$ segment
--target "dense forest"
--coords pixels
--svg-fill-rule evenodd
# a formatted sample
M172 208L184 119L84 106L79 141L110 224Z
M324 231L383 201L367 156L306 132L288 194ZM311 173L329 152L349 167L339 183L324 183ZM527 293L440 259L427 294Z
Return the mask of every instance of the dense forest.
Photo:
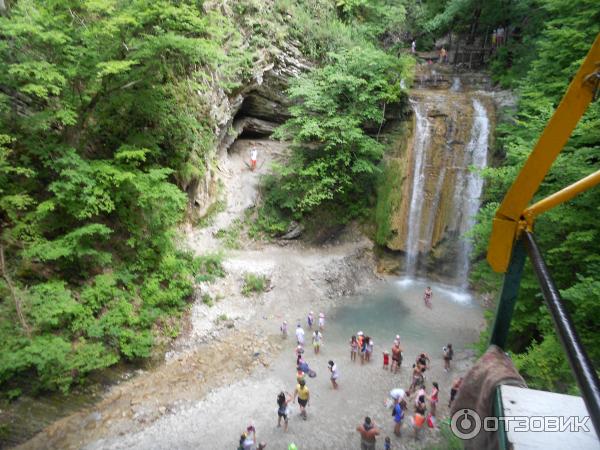
M7 397L16 397L24 390L67 390L90 372L126 360L146 359L158 343L177 335L196 282L222 275L219 255L192 256L178 245L177 226L194 214L189 194L214 163L216 122L210 113L210 93L219 90L232 97L243 89L261 58L271 59L286 42L294 42L315 68L294 80L288 91L291 117L275 134L294 143L291 159L265 180L264 203L253 225L262 234L281 234L292 220L308 222L326 216L328 221L372 220L385 146L377 137L388 105L407 109L407 92L400 81L410 82L414 60L408 51L414 38L419 50L432 50L436 39L450 33L465 45L484 40L499 26L506 30L506 43L494 54L489 69L496 85L519 94L518 110L499 125L493 151L498 166L486 169L486 199L472 237L477 245L472 283L480 292L497 292L501 277L491 273L484 259L493 213L568 85L599 30L600 8L594 0L496 0L481 2L470 0L309 0L237 1L228 6L209 1L7 0L0 22L0 275L0 387ZM541 217L535 229L556 282L568 304L582 337L596 364L600 363L596 317L600 316L600 257L598 253L600 193L597 188ZM521 289L510 344L518 366L532 386L564 391L576 389L533 276L529 269ZM600 105L593 103L537 195L541 198L592 172L600 157Z

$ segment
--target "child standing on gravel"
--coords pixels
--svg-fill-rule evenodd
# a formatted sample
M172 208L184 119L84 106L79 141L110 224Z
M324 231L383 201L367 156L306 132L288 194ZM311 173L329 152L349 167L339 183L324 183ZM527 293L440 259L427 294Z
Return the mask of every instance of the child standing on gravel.
M282 325L280 326L280 330L282 334L282 338L287 338L288 333L287 326L287 321L283 321Z
M389 352L385 351L383 353L383 369L386 370L389 368Z

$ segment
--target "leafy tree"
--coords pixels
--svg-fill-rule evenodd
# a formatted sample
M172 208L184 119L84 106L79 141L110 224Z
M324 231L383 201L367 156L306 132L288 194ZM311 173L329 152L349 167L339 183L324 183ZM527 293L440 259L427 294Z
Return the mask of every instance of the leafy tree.
M66 390L91 371L113 364L121 358L147 357L166 317L180 314L191 296L194 279L205 271L194 258L175 249L172 229L182 218L188 201L184 190L192 190L208 166L214 126L203 96L209 86L231 92L250 76L254 49L244 49L242 36L229 16L203 9L199 2L188 0L179 2L138 0L119 2L100 0L40 2L27 0L12 3L0 20L0 209L2 269L0 284L0 388L10 389L23 383L25 373L33 375L29 388Z
M339 54L329 54L330 64L298 79L289 90L290 97L298 102L290 108L292 118L278 130L277 136L291 138L294 144L293 156L285 166L278 166L276 178L269 184L272 188L267 204L283 210L292 217L298 219L324 205L341 207L349 216L356 215L372 191L375 176L379 171L378 164L382 157L384 148L375 137L369 136L366 129L377 130L384 121L385 106L400 103L403 97L399 79L409 71L410 61L404 58L399 59L374 48L356 47Z
M498 128L498 150L505 155L503 166L485 171L489 184L487 195L488 206L483 209L474 233L477 250L482 257L489 235L494 210L531 150L562 96L599 30L600 9L594 2L581 0L574 3L563 0L538 1L545 18L543 27L534 34L535 57L529 65L525 76L518 84L520 99L518 112L512 120ZM594 189L542 215L536 222L536 236L556 285L560 290L572 315L577 329L594 363L600 363L597 327L591 320L598 314L598 275L600 271L600 257L594 243L600 238L597 216L600 205L600 190ZM510 348L515 352L517 365L532 387L573 392L576 388L532 271L528 267L522 282L515 315L512 323ZM600 105L596 102L591 105L536 194L535 201L561 189L592 172L597 165L600 152ZM484 289L496 290L501 279L492 273L482 259L474 268L472 280Z

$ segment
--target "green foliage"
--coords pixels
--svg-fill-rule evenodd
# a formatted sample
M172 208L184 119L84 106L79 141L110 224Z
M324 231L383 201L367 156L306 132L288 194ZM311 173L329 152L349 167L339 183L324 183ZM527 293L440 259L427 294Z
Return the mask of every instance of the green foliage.
M219 239L223 242L224 247L228 249L240 249L240 237L243 227L243 222L239 219L234 219L230 226L225 229L220 229L216 232L215 237Z
M224 274L218 255L196 259L175 249L172 231L182 218L188 203L185 190L192 192L210 163L215 124L204 96L208 90L220 88L229 94L250 78L257 47L248 48L234 19L192 0L173 2L163 0L44 2L25 0L10 4L10 14L0 17L0 86L0 239L31 336L21 325L6 285L0 281L0 389L67 389L91 371L109 366L121 358L132 359L149 356L157 333L172 336L178 331L169 318L180 315L188 303L195 279L211 280Z
M535 3L539 5L542 22L537 30L524 30L534 55L525 65L524 76L518 83L520 102L518 112L509 122L498 127L497 151L505 156L501 167L488 169L484 172L488 182L486 197L487 204L479 215L479 222L474 231L475 247L479 261L474 267L472 279L482 290L497 291L500 280L499 276L491 273L483 257L491 229L493 212L536 142L598 32L600 12L595 2L581 0L573 3L565 0L540 0ZM600 313L597 300L600 296L599 282L600 256L594 243L599 240L598 213L600 206L600 190L593 189L546 213L536 220L536 236L556 285L560 290L593 363L597 366L600 362L596 317ZM572 376L541 295L539 286L530 267L526 267L510 332L510 348L514 352L516 363L531 387L569 392L576 390ZM535 202L588 175L596 169L600 152L600 105L596 102L590 106L534 197ZM499 66L495 69L511 76L513 69Z
M275 132L280 138L291 138L294 144L294 153L285 166L276 166L276 176L267 181L267 188L271 188L265 203L268 208L281 210L284 216L298 219L325 205L336 205L347 211L350 218L360 213L374 188L374 180L380 171L378 164L383 154L384 146L364 130L369 127L376 128L384 121L383 112L384 105L402 102L403 95L399 85L401 77L411 67L408 59L399 59L373 47L356 47L337 54L329 54L331 64L298 78L289 90L289 96L299 102L289 109L293 117Z
M202 295L201 300L202 298L202 303L208 306L208 307L212 307L214 304L214 302L212 298L209 294L206 293Z
M390 222L393 216L393 211L396 211L400 206L402 199L401 191L396 187L404 177L404 168L398 160L392 160L385 165L382 177L378 182L377 199L375 214L375 221L377 228L375 239L376 243L380 245L385 245L391 237L392 224Z
M196 279L197 282L211 282L226 275L226 273L222 265L223 255L219 253L208 254L197 257L197 261L199 268L200 275Z
M249 273L244 276L244 284L241 291L244 296L249 296L254 293L264 292L267 288L269 284L269 280L266 276Z

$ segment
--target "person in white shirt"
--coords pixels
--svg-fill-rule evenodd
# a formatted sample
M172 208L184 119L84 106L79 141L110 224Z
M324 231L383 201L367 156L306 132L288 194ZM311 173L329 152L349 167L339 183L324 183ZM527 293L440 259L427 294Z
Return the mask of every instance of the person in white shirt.
M296 330L297 341L298 345L304 345L304 337L305 333L303 329L300 324L298 324Z
M251 170L254 171L256 167L257 161L257 151L256 147L253 147L251 150Z
M332 383L333 388L336 389L338 388L337 380L339 377L339 373L337 367L334 362L331 359L328 363L328 367L331 373L331 375L330 379Z
M317 354L319 353L322 340L322 335L320 331L316 329L313 333L312 340L314 349L314 353Z

